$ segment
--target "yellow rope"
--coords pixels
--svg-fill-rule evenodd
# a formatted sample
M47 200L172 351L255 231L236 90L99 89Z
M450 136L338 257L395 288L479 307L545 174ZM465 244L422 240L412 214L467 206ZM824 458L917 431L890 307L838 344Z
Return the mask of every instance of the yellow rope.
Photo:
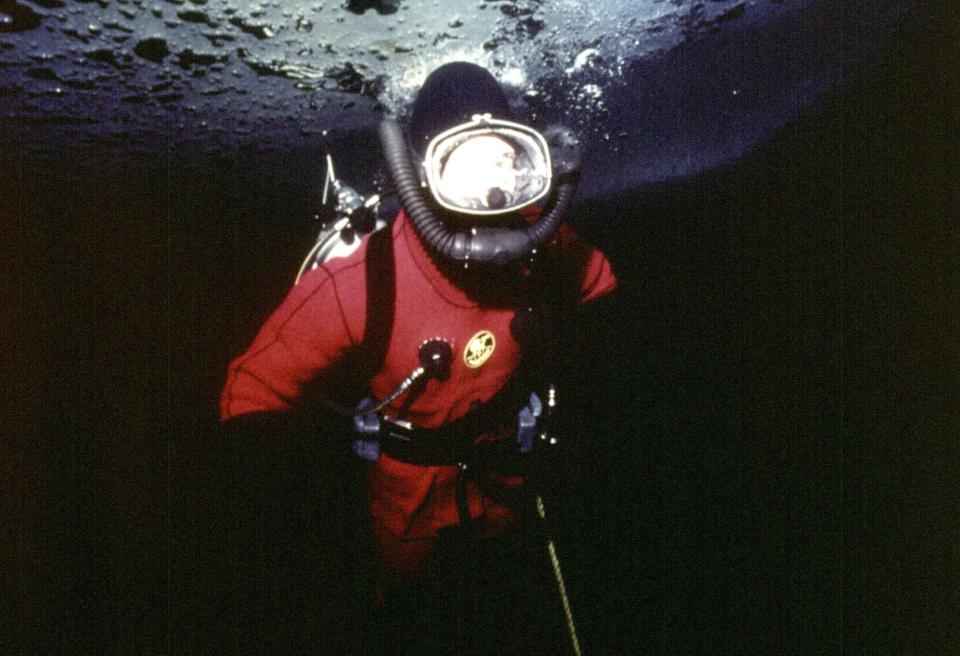
M573 616L554 543L548 532L547 535L547 547L557 584L565 616L567 627L570 637L572 646L575 656L581 656L581 651L577 635ZM545 512L542 498L539 494L536 498L536 505L538 514L541 520L545 523Z

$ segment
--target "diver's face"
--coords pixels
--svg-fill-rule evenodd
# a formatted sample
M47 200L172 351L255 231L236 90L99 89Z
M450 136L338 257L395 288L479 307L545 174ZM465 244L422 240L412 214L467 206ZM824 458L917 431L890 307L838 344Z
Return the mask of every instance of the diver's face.
M479 135L468 139L454 149L447 158L441 173L441 180L446 194L468 206L496 209L504 205L508 196L512 195L517 189L516 150L502 138L491 135Z

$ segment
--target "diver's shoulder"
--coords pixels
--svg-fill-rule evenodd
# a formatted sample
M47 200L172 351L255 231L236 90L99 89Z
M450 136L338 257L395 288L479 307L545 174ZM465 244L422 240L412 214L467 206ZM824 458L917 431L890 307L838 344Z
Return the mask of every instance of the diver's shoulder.
M314 287L322 285L328 282L335 284L338 288L363 283L371 239L375 233L370 233L359 238L359 243L353 251L346 255L339 255L331 258L322 263L316 264L301 276L299 284ZM390 226L380 229L383 230L390 230Z

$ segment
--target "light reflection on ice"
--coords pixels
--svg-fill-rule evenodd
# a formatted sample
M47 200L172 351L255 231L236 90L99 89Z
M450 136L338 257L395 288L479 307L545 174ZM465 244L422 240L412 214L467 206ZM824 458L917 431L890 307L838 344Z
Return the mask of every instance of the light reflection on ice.
M618 84L625 63L674 46L688 36L691 22L706 20L739 5L753 5L762 0L720 0L705 4L692 0L575 1L570 0L403 0L395 13L350 12L342 1L295 0L266 2L211 0L192 4L86 3L68 5L59 15L45 14L41 28L3 36L13 45L0 50L0 88L24 89L24 96L49 93L50 82L27 75L30 60L40 51L54 52L59 57L48 65L54 77L67 83L54 106L40 108L44 114L87 115L105 127L156 126L158 116L174 119L178 109L194 107L197 114L211 117L199 131L244 131L243 119L266 123L313 122L320 107L325 121L345 126L372 123L384 112L402 116L427 74L443 63L464 59L488 68L507 87L514 102L533 115L547 108L569 114L581 124L597 124L600 97L609 86ZM19 112L15 92L3 101ZM85 80L97 78L96 88L84 88Z

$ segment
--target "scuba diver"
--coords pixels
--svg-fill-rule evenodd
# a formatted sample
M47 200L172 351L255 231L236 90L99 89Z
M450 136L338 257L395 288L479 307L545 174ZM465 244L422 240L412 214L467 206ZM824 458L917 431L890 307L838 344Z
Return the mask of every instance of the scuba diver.
M558 394L554 379L560 327L574 309L610 293L617 285L608 260L561 222L576 190L580 163L578 141L570 131L556 126L540 132L514 121L505 93L489 71L466 62L443 65L428 76L415 99L406 133L394 120L384 120L379 132L387 168L402 208L390 222L350 233L343 255L313 258L278 309L270 316L246 352L231 362L219 406L223 424L256 424L255 418L293 412L311 402L353 416L355 451L370 463L369 516L375 556L377 615L387 653L541 653L560 653L527 627L502 628L523 620L513 604L529 603L558 608L540 597L564 591L558 564L551 579L543 532L530 529L543 514L542 500L529 490L537 474L528 466L534 455L555 441L548 423ZM562 599L569 632L574 632L566 598ZM548 555L557 562L552 541Z

